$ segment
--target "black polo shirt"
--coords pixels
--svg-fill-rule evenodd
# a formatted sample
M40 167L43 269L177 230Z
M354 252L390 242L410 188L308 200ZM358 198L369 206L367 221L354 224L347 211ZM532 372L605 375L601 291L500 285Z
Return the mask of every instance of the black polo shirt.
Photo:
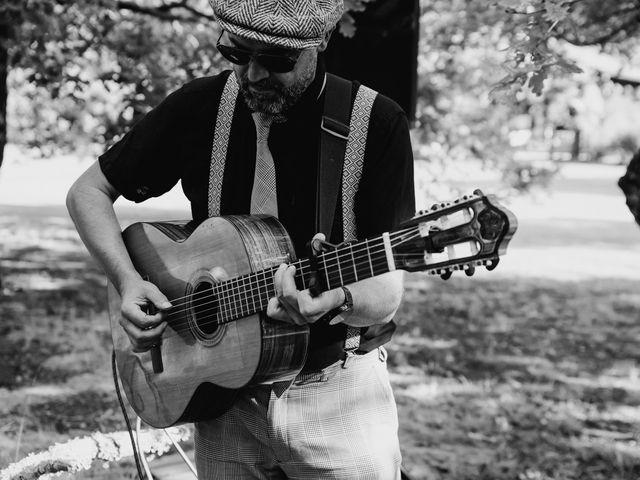
M167 193L179 180L190 203L194 221L201 221L207 218L210 158L218 104L230 70L215 76L194 80L170 95L130 130L125 137L99 158L100 166L107 179L125 198L137 202ZM361 181L355 200L355 210L358 238L367 238L390 230L414 214L413 159L406 116L397 104L383 95L378 95L372 109ZM316 182L322 109L324 100L324 69L320 61L315 78L299 102L289 111L285 123L272 124L268 142L275 163L279 219L290 235L298 257L307 257L306 245L315 233ZM224 174L220 208L222 215L249 213L256 154L255 126L250 111L240 96L237 102L233 118ZM311 350L330 343L344 341L345 325L325 325L312 325ZM362 334L361 351L368 351L389 339L396 326L391 321L388 325L370 327ZM341 229L334 229L333 242L341 241ZM338 200L336 215L341 216L341 206ZM352 90L354 98L358 85L354 81Z

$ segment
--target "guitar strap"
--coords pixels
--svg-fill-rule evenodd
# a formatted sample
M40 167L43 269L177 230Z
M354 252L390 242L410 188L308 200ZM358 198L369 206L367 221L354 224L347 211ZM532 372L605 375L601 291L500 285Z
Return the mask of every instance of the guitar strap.
M354 202L362 173L370 115L377 93L363 85L358 88L355 100L351 109L351 82L331 74L327 74L324 110L321 125L320 155L318 169L316 220L317 231L324 233L329 240L333 226L337 200L341 191L343 241L351 241L356 239L356 228ZM214 131L209 178L208 203L208 213L210 217L220 215L222 185L233 117L239 89L232 71L228 77L220 99ZM360 344L360 328L347 327L344 349L348 356L355 353Z
M356 239L357 230L355 218L354 201L362 173L371 110L377 93L364 86L359 86L352 109L351 100L352 82L327 73L327 79L323 114L321 124L320 152L317 178L316 231L324 233L327 239L331 239L337 200L341 191L343 241L351 241ZM344 346L347 357L343 366L347 366L347 361L359 349L362 329L348 326Z
M316 217L316 232L324 233L327 241L331 241L337 202L340 192L343 168L348 138L350 130L349 121L351 114L352 82L346 80L332 74L326 74L326 86L323 115L321 120L320 149L317 178Z

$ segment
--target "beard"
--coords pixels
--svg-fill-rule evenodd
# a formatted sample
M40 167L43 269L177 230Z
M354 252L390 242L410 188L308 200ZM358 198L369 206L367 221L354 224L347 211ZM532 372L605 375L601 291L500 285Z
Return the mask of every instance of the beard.
M256 82L250 83L246 73L241 76L238 80L239 86L245 102L251 111L265 113L278 116L283 116L294 105L298 102L312 81L315 75L315 65L310 65L301 71L299 77L293 84L286 86L279 82L277 79L269 77ZM252 86L254 90L248 87Z

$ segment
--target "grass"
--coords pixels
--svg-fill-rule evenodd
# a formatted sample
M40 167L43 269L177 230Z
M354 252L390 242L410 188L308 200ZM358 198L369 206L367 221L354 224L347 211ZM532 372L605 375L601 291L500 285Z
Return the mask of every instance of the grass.
M457 275L447 282L415 274L408 277L405 300L398 315L398 332L389 346L389 362L400 415L402 446L405 466L415 479L458 480L472 479L519 480L574 479L587 480L634 480L640 477L640 323L640 281L607 279L567 282L538 278L508 278L494 275L468 279ZM74 234L69 221L51 211L44 213L31 211L0 217L3 242L0 246L0 275L3 281L0 300L0 468L32 451L44 449L52 443L97 431L108 432L125 428L111 383L109 326L106 316L105 280ZM134 478L130 461L105 470L99 464L80 478Z
M563 282L535 279L477 281L459 278L450 283L411 277L400 317L399 333L390 347L391 369L401 416L401 436L407 467L417 478L452 479L637 479L640 475L640 384L638 380L640 357L640 282L610 280Z

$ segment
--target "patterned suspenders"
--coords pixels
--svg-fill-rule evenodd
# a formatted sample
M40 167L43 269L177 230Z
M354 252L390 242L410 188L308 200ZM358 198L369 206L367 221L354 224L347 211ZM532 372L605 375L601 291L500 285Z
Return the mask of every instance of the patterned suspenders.
M342 202L343 236L345 241L355 240L357 231L354 207L354 201L362 173L370 116L377 92L361 85L356 95L351 115L350 126L342 172ZM220 211L222 184L233 115L238 94L238 86L233 71L229 76L223 90L217 115L212 146L208 196L208 212L210 217L220 215ZM355 353L360 344L360 328L348 327L344 348L348 355Z
M230 135L232 121L239 89L234 73L231 71L224 88L221 97L216 120L211 156L208 197L208 211L209 217L220 216L220 211L222 184Z

